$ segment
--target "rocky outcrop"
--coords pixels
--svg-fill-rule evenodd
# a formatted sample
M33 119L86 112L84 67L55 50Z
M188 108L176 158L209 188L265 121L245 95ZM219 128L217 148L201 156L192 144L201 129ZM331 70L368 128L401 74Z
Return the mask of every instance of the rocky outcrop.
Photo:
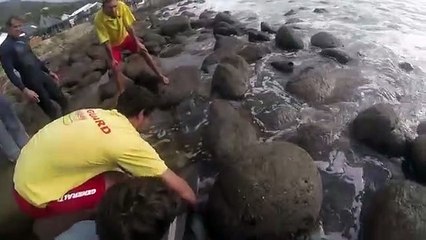
M237 110L227 101L216 99L210 104L208 119L209 122L204 139L205 145L211 152L216 162L222 165L231 163L229 161L234 161L236 156L245 150L247 145L258 141L257 131L251 123L251 121L247 117ZM244 138L244 142L240 140Z
M333 59L342 64L346 64L353 59L345 52L343 50L330 48L331 49L326 49L322 50L320 54L325 57L328 57Z
M236 24L239 22L234 17L229 14L224 12L221 12L217 14L214 19L214 23L215 25L221 22L225 22L232 25Z
M148 31L142 37L144 43L150 42L148 43L155 43L159 45L160 46L164 46L167 42L165 38L159 34L158 34Z
M159 94L161 105L166 108L177 105L185 99L190 97L198 91L199 85L201 80L200 71L197 67L193 66L183 66L178 68L177 68L168 73L168 76L171 82L167 85L161 84L159 87Z
M395 181L386 186L375 194L370 205L366 210L365 216L363 220L363 239L368 240L398 240L402 239L417 240L423 240L426 235L426 220L424 217L426 213L426 188L416 183L408 181Z
M279 71L285 73L293 73L294 63L290 61L273 61L275 62L271 62L271 66L278 70Z
M159 56L162 58L168 58L173 57L182 53L185 47L183 44L179 44L177 45L171 46L164 49L160 52Z
M351 130L353 137L360 142L381 153L391 156L405 156L407 148L406 136L400 128L399 125L399 119L397 115L390 104L380 103L373 106L359 113L352 123Z
M275 40L277 47L278 47L284 50L297 50L302 49L304 48L304 44L301 38L291 29L286 26L282 26L278 31Z
M210 195L207 208L206 222L209 229L215 239L268 239L273 240L288 239L295 234L310 231L316 224L318 219L322 201L322 187L320 175L312 159L307 152L293 144L285 142L270 142L250 145L232 161L227 163L219 175Z
M191 28L190 22L188 18L184 16L173 16L163 23L162 24L160 28L163 35L172 36L176 35L177 33L184 32L192 29Z
M311 43L314 47L315 46L322 48L332 48L341 47L342 45L341 41L331 34L326 32L319 32L311 37Z
M249 82L250 72L249 66L245 60L241 57L237 55L232 55L234 56L227 57L221 60L214 73L212 83L212 93L218 93L222 98L229 99L241 99L247 91L249 86Z
M158 82L158 77L148 65L142 56L141 56L137 54L134 54L128 58L126 63L124 64L123 73L137 84L143 86L149 86Z
M259 42L270 41L270 39L269 35L263 32L252 30L248 32L248 38L250 42Z
M271 34L275 34L276 32L277 31L273 29L269 24L265 22L261 22L261 23L260 27L262 32L267 32Z

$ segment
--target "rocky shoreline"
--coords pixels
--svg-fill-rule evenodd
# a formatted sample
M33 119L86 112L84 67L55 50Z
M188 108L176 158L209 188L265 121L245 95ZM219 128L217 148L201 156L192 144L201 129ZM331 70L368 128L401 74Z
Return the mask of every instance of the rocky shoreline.
M347 53L341 39L322 30L312 35L308 44L301 36L298 23L304 21L293 17L297 10L286 12L287 22L276 28L263 21L257 29L247 27L229 12L216 12L209 10L196 14L191 10L203 1L183 1L155 12L137 12L136 30L150 52L162 66L171 80L171 85L157 85L157 78L141 56L134 54L126 58L124 69L129 85L135 84L145 87L159 95L162 109L154 113L153 126L145 135L171 168L179 172L194 167L201 162L209 162L217 175L215 184L204 189L203 197L207 196L204 219L212 239L290 239L315 232L341 232L349 239L358 237L349 232L351 227L361 227L360 236L364 239L423 239L426 234L422 211L425 207L424 197L425 187L413 181L421 182L426 168L426 156L423 150L426 145L425 124L419 125L416 139L402 124L393 104L379 103L352 113L353 118L336 125L334 115L343 113L325 110L324 106L331 104L346 104L354 98L357 87L368 83L356 67L360 57ZM92 33L68 52L49 60L51 67L59 72L62 78L62 89L69 96L73 109L88 107L114 108L115 84L108 78L105 52ZM328 174L340 163L343 172L359 166L372 172L383 170L367 161L371 155L390 168L389 172L364 177L367 186L361 190ZM290 100L284 103L273 94L258 91L265 83L268 76L258 69L260 60L271 55L277 55L263 66L280 75L277 86ZM36 131L48 121L37 107L20 102L17 98L21 118L31 133ZM16 216L16 209L0 212L0 236L5 232L18 232L8 229L10 223L2 216ZM353 152L353 148L365 148L365 156ZM311 10L318 14L326 14L328 10L319 8ZM301 105L309 106L308 110L301 110ZM272 137L271 132L281 132Z

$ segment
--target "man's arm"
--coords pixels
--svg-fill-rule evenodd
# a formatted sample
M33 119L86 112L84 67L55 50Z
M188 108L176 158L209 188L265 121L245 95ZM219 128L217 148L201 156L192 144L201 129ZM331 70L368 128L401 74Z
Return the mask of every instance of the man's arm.
M165 183L168 187L175 191L179 196L193 206L195 206L197 201L195 193L185 180L180 177L173 172L172 170L168 169L161 175L161 178Z
M14 85L22 91L24 91L25 87L20 77L18 77L14 71L13 60L11 56L7 56L7 54L0 54L0 61L5 72L7 76Z

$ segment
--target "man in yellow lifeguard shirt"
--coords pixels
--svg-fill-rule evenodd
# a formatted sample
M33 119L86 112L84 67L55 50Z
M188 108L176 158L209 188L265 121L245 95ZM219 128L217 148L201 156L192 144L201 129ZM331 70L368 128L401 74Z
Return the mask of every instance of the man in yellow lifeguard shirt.
M47 125L34 135L23 149L17 163L13 177L16 201L23 212L35 218L45 218L57 215L77 213L86 210L95 208L108 188L118 181L117 175L123 174L115 171L119 168L133 176L146 176L159 177L174 191L190 204L195 204L196 200L195 194L185 181L168 168L153 148L141 138L137 130L142 128L148 121L148 117L158 103L152 93L135 86L126 90L118 99L117 110L87 109L79 110L56 120Z
M145 47L141 42L136 35L132 25L135 21L135 18L130 9L124 2L117 0L103 0L102 9L97 12L94 21L96 30L100 43L104 45L109 56L112 70L114 75L114 79L116 80L119 93L121 93L124 89L124 79L120 70L120 64L122 61L121 54L123 50L128 50L133 53L140 52L147 63L163 82L164 84L168 84L169 82L168 78L162 74L156 65Z

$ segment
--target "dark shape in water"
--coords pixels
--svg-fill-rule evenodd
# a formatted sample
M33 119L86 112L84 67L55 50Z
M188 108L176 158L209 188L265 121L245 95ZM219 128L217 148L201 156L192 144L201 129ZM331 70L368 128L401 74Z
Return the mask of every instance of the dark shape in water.
M351 59L351 58L348 54L341 50L337 49L323 49L320 54L325 57L328 57L333 59L342 64L344 64L348 63Z
M270 64L274 67L274 68L284 73L293 73L294 63L290 61L275 61Z
M267 32L273 34L277 33L276 32L269 24L265 22L261 22L261 23L260 27L262 32Z
M296 23L303 22L301 19L297 18L290 18L292 19L288 19L285 24L291 24Z
M311 37L311 43L314 47L315 46L322 48L332 48L341 47L342 45L341 41L337 38L331 34L327 32L319 32Z
M413 66L409 63L407 62L400 62L398 66L402 69L407 72L410 72L414 70Z
M326 9L322 8L316 8L312 11L315 13L328 13L328 11Z
M283 26L278 30L275 41L277 46L284 50L297 50L302 49L304 48L304 44L301 38L291 29L286 26Z
M284 16L290 16L296 14L296 11L292 9L291 10L284 14Z
M270 38L268 34L263 32L252 30L248 32L248 40L251 42L257 42L270 41Z

